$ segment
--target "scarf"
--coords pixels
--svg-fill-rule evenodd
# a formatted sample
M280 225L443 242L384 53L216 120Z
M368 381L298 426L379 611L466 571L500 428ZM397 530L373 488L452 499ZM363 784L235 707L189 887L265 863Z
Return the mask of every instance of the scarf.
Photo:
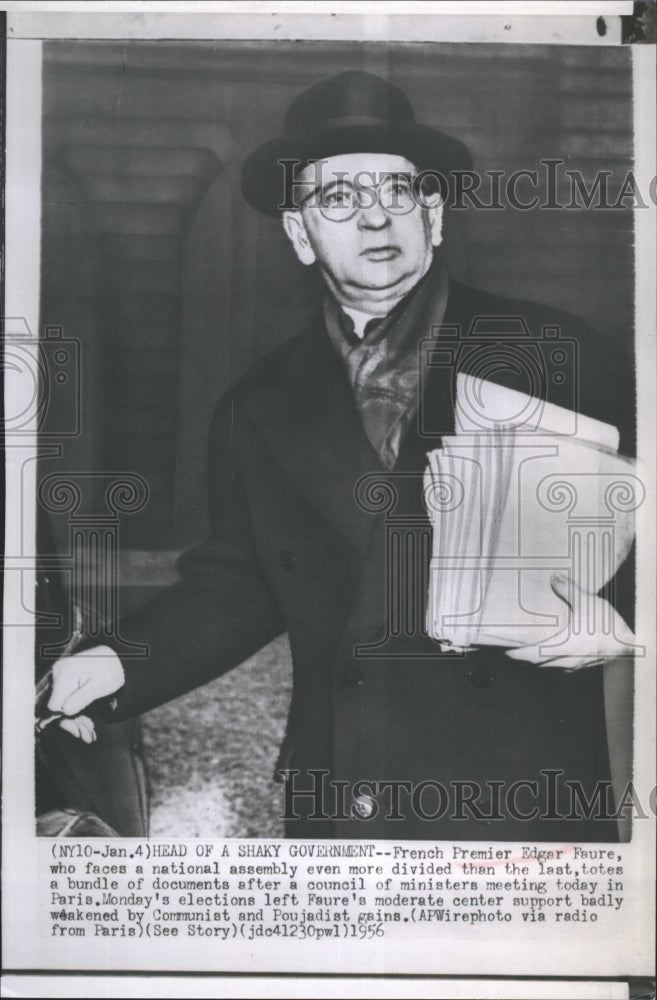
M324 316L330 340L343 361L363 427L385 468L391 470L396 463L403 437L417 410L421 377L418 348L421 340L431 337L431 327L442 323L448 297L448 274L440 254L436 254L428 271L407 295L387 316L370 320L365 327L362 340L355 335L353 321L330 294L324 299Z

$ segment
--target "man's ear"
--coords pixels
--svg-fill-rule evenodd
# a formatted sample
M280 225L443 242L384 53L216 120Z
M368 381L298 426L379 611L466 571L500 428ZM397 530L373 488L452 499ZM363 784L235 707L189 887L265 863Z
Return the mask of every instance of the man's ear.
M437 204L426 209L428 217L429 223L431 242L434 247L438 247L442 242L443 208L444 208L442 200L438 194L437 200Z
M312 265L316 260L316 256L310 242L304 222L300 211L284 211L282 219L283 227L294 248L296 254L301 263L305 265Z

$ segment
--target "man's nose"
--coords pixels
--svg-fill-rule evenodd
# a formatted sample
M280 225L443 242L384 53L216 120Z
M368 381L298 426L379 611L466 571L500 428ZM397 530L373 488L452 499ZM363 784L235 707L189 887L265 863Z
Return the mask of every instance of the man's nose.
M374 204L361 207L358 212L358 227L362 229L369 229L378 230L386 227L390 222L390 216L383 207L377 193Z

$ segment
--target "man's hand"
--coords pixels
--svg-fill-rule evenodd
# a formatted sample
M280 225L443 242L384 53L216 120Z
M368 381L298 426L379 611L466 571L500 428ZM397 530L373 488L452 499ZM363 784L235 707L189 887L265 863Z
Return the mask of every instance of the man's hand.
M568 576L556 575L551 580L552 591L568 604L571 610L568 625L554 637L535 644L506 651L506 655L510 658L548 667L574 670L597 665L607 660L631 655L635 644L635 636L622 618L605 599L581 589Z
M96 741L97 737L94 722L88 717L84 715L80 715L70 718L62 718L59 722L59 727L73 736L80 739L84 742L90 744Z
M98 646L90 650L62 658L55 663L52 670L52 690L47 709L53 714L66 716L60 722L60 726L72 735L88 743L94 742L96 735L92 720L80 713L95 700L112 695L124 685L125 677L121 663L115 652L106 646Z

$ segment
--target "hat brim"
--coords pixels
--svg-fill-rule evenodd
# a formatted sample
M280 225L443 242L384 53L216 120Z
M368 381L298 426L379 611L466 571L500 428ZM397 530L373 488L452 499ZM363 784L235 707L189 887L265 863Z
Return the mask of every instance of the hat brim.
M454 171L471 169L472 161L468 150L462 143L452 137L427 126L391 126L383 124L333 127L271 140L256 149L246 160L242 168L241 187L244 198L254 208L269 215L276 216L293 202L292 179L310 162L348 153L383 153L402 156L414 164L419 171L433 170L439 172L449 183L449 175ZM289 161L298 161L292 168ZM288 166L284 167L281 161L287 161Z

